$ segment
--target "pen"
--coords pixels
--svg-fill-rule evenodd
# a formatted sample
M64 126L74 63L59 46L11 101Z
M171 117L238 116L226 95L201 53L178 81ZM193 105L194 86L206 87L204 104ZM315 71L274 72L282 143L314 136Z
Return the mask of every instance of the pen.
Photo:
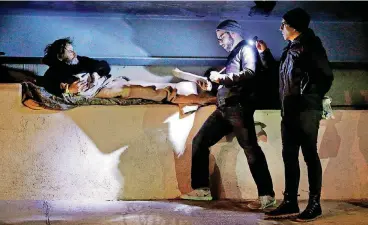
M219 71L220 74L225 71L226 67L225 67Z

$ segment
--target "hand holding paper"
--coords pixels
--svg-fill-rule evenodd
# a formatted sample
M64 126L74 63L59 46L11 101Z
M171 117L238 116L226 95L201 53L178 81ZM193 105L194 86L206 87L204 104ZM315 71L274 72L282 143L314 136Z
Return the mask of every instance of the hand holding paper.
M202 90L211 91L212 89L212 83L209 81L202 81L198 80L197 83L198 87L199 85Z
M209 77L212 82L219 83L219 79L225 79L226 77L226 75L222 74L219 72L215 71L211 71L210 76L211 77Z
M173 75L177 77L185 80L194 82L201 87L201 89L209 91L212 89L212 84L208 80L206 77L201 76L187 72L181 71L180 69L176 68L172 70Z
M172 70L173 75L179 78L190 81L197 83L197 81L199 81L206 82L208 78L194 74L187 72L181 71L180 69L176 68Z

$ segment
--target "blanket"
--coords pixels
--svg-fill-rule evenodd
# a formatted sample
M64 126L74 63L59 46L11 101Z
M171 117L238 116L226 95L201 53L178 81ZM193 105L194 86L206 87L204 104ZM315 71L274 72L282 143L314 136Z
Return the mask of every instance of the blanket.
M33 109L40 109L42 108L54 110L66 110L74 108L79 106L92 105L135 105L158 104L164 103L150 100L140 99L134 99L112 98L107 99L105 98L90 98L82 96L74 96L64 95L59 97L52 94L46 91L45 88L38 86L31 82L22 82L22 103L26 106Z
M38 109L65 110L71 109L79 106L94 105L136 105L159 104L170 104L172 103L165 102L141 99L106 98L91 98L80 96L74 96L64 95L60 97L54 95L46 91L45 88L38 86L31 82L22 82L22 103L26 106L32 109ZM323 101L323 114L322 119L334 119L333 110L332 112L331 103L332 99L330 97L326 96ZM199 106L183 106L179 105L180 116L197 110Z

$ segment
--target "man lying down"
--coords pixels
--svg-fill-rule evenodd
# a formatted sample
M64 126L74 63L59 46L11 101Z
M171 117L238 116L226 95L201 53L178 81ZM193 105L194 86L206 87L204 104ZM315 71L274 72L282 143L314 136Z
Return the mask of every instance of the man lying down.
M136 99L143 99L161 102L166 102L181 105L204 105L216 103L216 97L204 94L198 95L196 91L191 94L185 95L182 90L177 90L177 87L183 87L179 84L155 84L139 81L131 81L125 77L112 77L110 74L110 67L107 62L93 59L83 56L78 56L74 50L70 38L63 38L55 41L51 44L47 45L44 51L45 55L43 59L43 63L49 66L43 78L42 85L48 92L57 96L82 96L88 98L113 98Z

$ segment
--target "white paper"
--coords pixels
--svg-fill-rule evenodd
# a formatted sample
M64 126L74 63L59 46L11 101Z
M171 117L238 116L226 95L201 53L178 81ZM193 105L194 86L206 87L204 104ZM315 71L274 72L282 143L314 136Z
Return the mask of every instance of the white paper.
M181 71L180 69L176 68L172 70L172 74L176 77L186 80L190 81L195 82L199 81L206 82L208 81L206 77L201 76L197 75L187 72Z

